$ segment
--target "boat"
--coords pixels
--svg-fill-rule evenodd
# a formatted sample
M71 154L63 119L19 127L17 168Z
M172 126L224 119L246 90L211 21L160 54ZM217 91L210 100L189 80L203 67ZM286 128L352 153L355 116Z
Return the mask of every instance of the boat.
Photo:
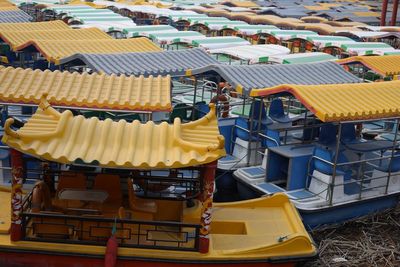
M105 255L110 258L108 240L115 240L118 247L115 266L218 266L225 263L234 266L294 266L296 262L316 257L316 247L303 225L296 209L284 193L246 201L227 203L213 203L214 180L217 160L225 155L224 140L218 129L215 105L210 104L210 112L198 120L183 125L178 117L171 125L165 122L157 125L152 122L147 123L105 120L74 115L68 110L59 113L43 97L37 110L23 126L16 130L12 117L6 121L2 141L10 147L12 166L12 191L3 189L0 193L0 204L3 211L0 226L0 266L27 266L103 266ZM24 158L27 154L41 162L40 177L31 191L24 194L21 189L25 171Z
M303 123L274 129L270 127L261 127L261 131L246 131L248 135L259 141L258 151L265 152L262 165L239 168L234 173L241 199L249 199L263 195L286 194L298 209L306 228L314 228L330 226L395 207L398 203L400 194L400 162L398 129L399 125L399 80L389 82L373 83L319 85L284 85L252 91L251 96L260 99L271 98L278 102L283 96L297 98L315 117L305 116ZM268 118L259 117L252 123L260 125Z

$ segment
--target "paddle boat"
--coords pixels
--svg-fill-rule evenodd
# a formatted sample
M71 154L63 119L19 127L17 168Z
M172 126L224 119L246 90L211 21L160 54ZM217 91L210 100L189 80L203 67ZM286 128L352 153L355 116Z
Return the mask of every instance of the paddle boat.
M286 195L280 194L247 201L228 203L213 203L214 180L217 160L225 155L224 139L219 133L214 105L210 104L210 112L201 119L185 124L177 118L172 124L164 123L160 124L133 122L90 119L74 115L68 110L61 113L43 99L34 115L19 129L15 128L13 119L7 120L2 141L12 148L12 191L0 190L0 204L3 211L0 218L0 265L27 266L69 266L105 266L146 266L219 266L224 263L233 266L294 266L296 262L305 260L316 255L316 249L295 208ZM34 157L41 163L37 181L32 191L25 193L21 190L26 172L24 161L25 154Z
M312 228L339 223L376 212L395 207L398 203L400 192L400 154L398 149L399 107L399 81L392 82L325 85L284 85L252 91L251 95L263 101L267 98L273 99L272 104L284 96L297 98L314 116L304 116L302 123L276 128L262 124L268 119L261 115L251 123L260 126L252 131L241 129L242 134L246 134L261 144L254 150L264 154L262 163L257 166L239 168L234 173L241 199L246 199L283 192L289 197L299 211L306 226Z
M300 105L290 111L292 115L288 116L282 102L276 102L273 107L268 113L272 115L273 119L267 119L266 107L257 101L252 101L249 92L254 88L263 88L278 85L282 83L298 83L319 84L360 82L359 78L346 71L339 65L333 62L322 62L318 63L270 65L265 64L255 65L226 65L222 64L212 65L190 70L188 74L196 81L201 79L213 81L218 85L224 83L222 93L231 97L229 102L223 99L219 100L222 114L219 119L219 128L225 139L225 148L228 156L221 158L218 162L218 169L216 182L217 190L215 201L233 201L239 199L236 183L232 175L233 171L241 167L260 165L263 157L255 150L261 144L252 138L240 128L257 130L258 125L250 123L251 118L256 118L261 112L266 119L265 124L277 126L284 125L290 125L304 116L298 113L306 113ZM200 86L195 95L203 95Z

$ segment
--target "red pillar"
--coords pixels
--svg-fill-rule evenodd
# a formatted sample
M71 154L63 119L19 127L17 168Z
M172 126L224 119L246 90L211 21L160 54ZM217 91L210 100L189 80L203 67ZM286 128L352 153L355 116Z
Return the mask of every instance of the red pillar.
M381 19L380 26L385 26L386 22L386 17L388 2L388 0L383 0L382 4Z
M199 252L202 253L208 253L209 249L209 236L212 213L212 208L214 188L215 174L216 169L217 165L217 161L215 161L210 163L203 166L204 170L203 171L203 191L201 200L202 200L201 227L200 231L200 235Z
M10 154L11 154L12 176L12 182L11 205L11 220L10 237L11 241L17 241L21 240L23 236L22 225L22 220L21 215L23 207L22 206L22 195L23 173L24 173L23 168L23 164L22 153L16 150L11 149Z
M396 23L398 8L399 0L394 0L393 5L393 9L392 13L391 24L389 25L394 26L396 25Z

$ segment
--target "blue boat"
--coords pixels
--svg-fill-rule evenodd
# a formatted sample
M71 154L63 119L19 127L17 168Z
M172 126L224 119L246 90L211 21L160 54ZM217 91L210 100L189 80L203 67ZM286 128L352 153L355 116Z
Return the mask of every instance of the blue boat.
M394 207L398 203L400 192L400 157L398 132L399 124L399 80L381 83L346 84L328 85L285 85L253 91L251 93L259 103L269 103L269 116L262 110L259 117L248 121L249 127L241 129L256 146L255 152L264 154L263 161L258 165L239 168L233 173L240 199L246 199L283 192L288 196L298 209L306 226L312 228L340 223L359 217ZM283 113L282 102L289 109L294 96L313 116L306 112L301 122L298 117L296 123L288 113ZM276 103L279 103L281 116L276 116ZM265 123L271 118L275 123L271 124ZM280 122L282 127L276 127L276 122Z

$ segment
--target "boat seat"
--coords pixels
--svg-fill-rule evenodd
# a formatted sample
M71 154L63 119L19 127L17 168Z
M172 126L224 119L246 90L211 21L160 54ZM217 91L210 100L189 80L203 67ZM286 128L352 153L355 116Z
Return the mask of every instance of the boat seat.
M132 181L129 177L127 181L128 187L129 207L134 211L142 212L147 213L153 214L157 213L157 203L151 200L147 199L142 199L137 197L134 191L134 186Z
M284 192L286 191L282 188L272 183L264 182L253 186L262 192L266 193L267 194L272 194L280 192Z
M219 161L224 162L233 162L238 160L237 158L231 155L226 155L226 156L219 159Z
M259 182L263 182L265 179L266 175L266 171L267 157L268 149L266 149L264 153L262 164L257 166L247 167L240 168L234 172L234 175L248 183L254 184Z
M288 191L287 190L286 195L288 195L290 199L303 200L301 199L320 198L315 194L306 189L299 189L297 190Z
M81 173L71 172L61 172L58 178L58 182L56 192L56 196L58 196L58 193L67 188L74 189L86 189L87 185L87 179L85 175Z
M118 208L122 203L122 193L121 188L120 179L119 175L107 174L99 174L95 177L93 189L102 190L107 192L108 193L108 197L104 203L106 204L110 204Z
M290 116L285 115L282 100L280 99L275 99L271 102L269 110L269 115L271 118L273 120L279 123L290 123L293 121L288 117Z
M400 151L397 151L394 155L390 164L390 160L383 161L380 165L375 168L372 175L372 179L370 185L370 187L378 190L384 192L386 189L387 180L389 176L389 170L391 174L388 186L388 192L400 191Z

